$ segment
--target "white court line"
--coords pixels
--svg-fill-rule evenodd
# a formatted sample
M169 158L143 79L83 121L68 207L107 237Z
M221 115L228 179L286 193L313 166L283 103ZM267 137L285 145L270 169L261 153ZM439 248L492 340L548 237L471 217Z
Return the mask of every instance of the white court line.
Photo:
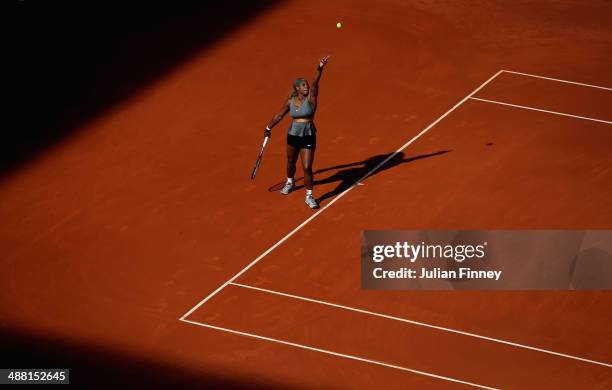
M570 84L578 85L583 86L600 89L612 91L612 88L583 83L548 77L526 73L519 72L506 70L503 70L502 72L514 74L531 77L554 81Z
M301 344L273 338L226 328L184 319L180 319L181 321L195 325L209 328L258 339L277 343L308 350L344 358L372 364L409 372L416 374L452 382L466 385L478 388L492 390L498 390L495 388L474 383L453 378L413 369L401 366L361 357L332 351Z
M429 125L406 143L358 180L346 190L339 194L326 205L311 216L290 232L269 248L223 284L213 291L183 315L180 319L184 319L217 294L224 288L243 274L285 241L345 195L382 166L427 132L452 112L465 102L472 96L478 92L504 71L500 70L479 86L468 95Z
M295 299L319 304L341 309L378 317L425 327L476 338L520 348L557 356L612 368L612 364L588 359L561 353L539 348L495 338L484 336L477 334L440 326L430 324L370 311L324 301L262 288L233 282L232 285L244 288Z
M563 116L592 121L604 123L608 124L612 124L612 121L608 121L594 118L581 116L559 112L547 110L526 106L491 100L473 97L470 97L471 100L475 100L489 103L501 105L530 110L548 113Z

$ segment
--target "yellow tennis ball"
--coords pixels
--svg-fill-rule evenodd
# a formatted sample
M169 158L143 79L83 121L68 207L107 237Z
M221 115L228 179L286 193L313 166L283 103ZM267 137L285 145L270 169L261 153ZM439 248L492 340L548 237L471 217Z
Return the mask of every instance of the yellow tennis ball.
M336 26L339 30L342 26L343 25L339 22L337 22Z

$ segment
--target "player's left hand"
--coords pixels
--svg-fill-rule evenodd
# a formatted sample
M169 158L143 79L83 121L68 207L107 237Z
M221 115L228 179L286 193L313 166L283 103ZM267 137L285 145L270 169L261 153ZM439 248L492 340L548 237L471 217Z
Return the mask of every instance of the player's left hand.
M320 59L319 67L322 68L326 65L330 57L331 56L327 55Z

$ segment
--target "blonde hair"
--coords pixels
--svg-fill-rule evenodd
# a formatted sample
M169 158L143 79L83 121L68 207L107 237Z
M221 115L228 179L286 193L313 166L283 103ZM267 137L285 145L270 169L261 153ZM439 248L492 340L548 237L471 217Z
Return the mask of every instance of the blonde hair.
M305 78L299 77L295 79L293 83L293 86L289 94L289 98L293 98L294 97L298 94L296 90L301 84L303 82L308 82Z

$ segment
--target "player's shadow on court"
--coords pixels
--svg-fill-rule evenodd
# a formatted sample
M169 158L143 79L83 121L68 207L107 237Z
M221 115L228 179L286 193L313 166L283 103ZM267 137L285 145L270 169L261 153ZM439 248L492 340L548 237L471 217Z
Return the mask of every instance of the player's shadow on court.
M341 193L349 188L375 168L379 168L368 176L368 178L381 172L397 166L403 164L426 158L438 156L451 152L451 150L443 150L437 152L410 157L406 157L402 151L394 155L392 153L376 155L364 160L356 162L334 166L322 169L315 170L313 187L325 184L338 182L338 185L332 190L320 196L317 200L320 203ZM302 182L294 188L294 191L304 188L303 177L299 177L295 182ZM322 173L338 170L330 176L322 179L317 179ZM269 188L269 191L278 191L285 183L279 183ZM378 166L385 161L388 157L392 157L380 167Z

